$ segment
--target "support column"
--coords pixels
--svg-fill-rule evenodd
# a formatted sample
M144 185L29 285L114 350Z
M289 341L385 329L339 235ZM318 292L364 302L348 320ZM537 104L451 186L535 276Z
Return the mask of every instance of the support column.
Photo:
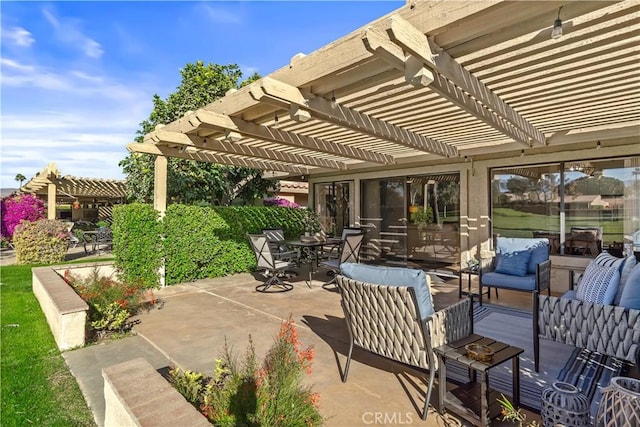
M48 183L47 186L48 193L47 200L47 218L51 220L56 218L56 195L57 191L55 183Z
M167 175L168 159L164 156L156 156L154 172L154 209L160 213L160 217L163 217L166 211L167 203Z
M167 206L167 177L168 159L164 156L156 156L154 171L154 209L158 211L160 215L160 221L164 217ZM160 286L163 287L166 285L166 276L164 258L158 272L159 274Z

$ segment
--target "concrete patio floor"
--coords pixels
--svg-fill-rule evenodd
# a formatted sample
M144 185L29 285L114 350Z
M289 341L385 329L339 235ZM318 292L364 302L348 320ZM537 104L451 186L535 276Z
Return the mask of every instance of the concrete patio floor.
M164 288L155 293L162 303L147 313L140 314L134 330L137 336L66 352L64 356L72 372L77 379L99 425L103 425L104 411L102 368L138 357L145 357L157 370L171 365L211 374L215 359L223 354L225 338L240 360L244 354L251 335L258 357L262 357L271 345L282 321L291 316L297 324L302 345L314 347L313 373L306 379L320 395L320 408L328 426L405 425L446 426L465 425L454 416L437 414L437 384L432 393L430 413L426 422L420 419L426 385L426 376L416 371L355 349L347 383L341 383L339 367L345 366L348 338L338 292L323 289L321 285L328 278L324 272L317 272L310 289L306 284L304 272L293 280L294 290L278 294L259 294L253 289L261 282L251 274L241 274L223 278L202 280L192 283ZM433 291L437 309L458 300L457 280L434 284ZM536 415L528 413L527 419L536 419ZM501 293L501 300L508 301Z

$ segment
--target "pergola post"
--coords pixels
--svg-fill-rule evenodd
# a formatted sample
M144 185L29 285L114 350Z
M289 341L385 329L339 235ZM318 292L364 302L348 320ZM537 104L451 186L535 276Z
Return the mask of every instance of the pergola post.
M160 220L164 217L167 205L167 175L168 161L167 157L158 155L155 160L154 175L154 209L158 211L160 215ZM158 271L159 275L160 285L163 288L166 284L166 278L165 263L163 259Z
M155 160L154 177L154 209L160 213L160 217L163 217L166 211L167 203L167 172L168 162L167 157L158 155Z
M57 191L55 183L47 183L47 218L51 220L56 219L56 197Z

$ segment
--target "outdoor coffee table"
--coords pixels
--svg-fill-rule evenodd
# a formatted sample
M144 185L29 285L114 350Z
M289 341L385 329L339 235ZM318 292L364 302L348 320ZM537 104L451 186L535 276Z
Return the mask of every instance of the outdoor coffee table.
M508 360L512 360L512 395L513 403L516 409L519 405L519 355L525 350L477 334L473 334L465 338L433 349L438 358L439 366L439 409L441 413L447 409L476 425L487 426L492 418L500 414L501 406L496 400L500 394L489 388L489 373L490 369ZM469 369L471 381L467 384L463 384L446 393L446 361L456 361ZM489 346L495 353L490 361L480 361L467 357L465 347L468 343ZM481 381L475 381L478 373Z

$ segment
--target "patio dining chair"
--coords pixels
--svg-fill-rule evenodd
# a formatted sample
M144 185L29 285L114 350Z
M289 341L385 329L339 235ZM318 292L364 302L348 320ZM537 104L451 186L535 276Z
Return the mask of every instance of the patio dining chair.
M273 254L276 259L286 261L298 263L299 261L299 251L290 249L290 248L283 244L285 239L284 230L281 228L263 228L262 232L267 238Z
M282 276L287 276L287 270L295 267L294 263L287 261L279 260L275 258L270 246L268 238L265 234L246 234L249 240L255 255L257 264L257 270L262 270L266 280L255 288L257 292L285 292L293 289L293 285L282 280Z
M340 249L343 241L345 240L347 235L354 234L364 234L363 229L358 227L344 227L342 231L340 242L334 245L324 246L320 255L321 258L326 259L335 259L339 258L340 253ZM333 273L332 271L329 273Z
M364 233L361 232L356 234L346 234L344 239L340 247L338 258L328 259L320 262L319 266L327 268L333 272L334 276L340 272L340 265L343 263L359 263L359 255L364 237ZM336 278L334 277L331 281L322 285L323 289L328 289L329 286L336 285Z

